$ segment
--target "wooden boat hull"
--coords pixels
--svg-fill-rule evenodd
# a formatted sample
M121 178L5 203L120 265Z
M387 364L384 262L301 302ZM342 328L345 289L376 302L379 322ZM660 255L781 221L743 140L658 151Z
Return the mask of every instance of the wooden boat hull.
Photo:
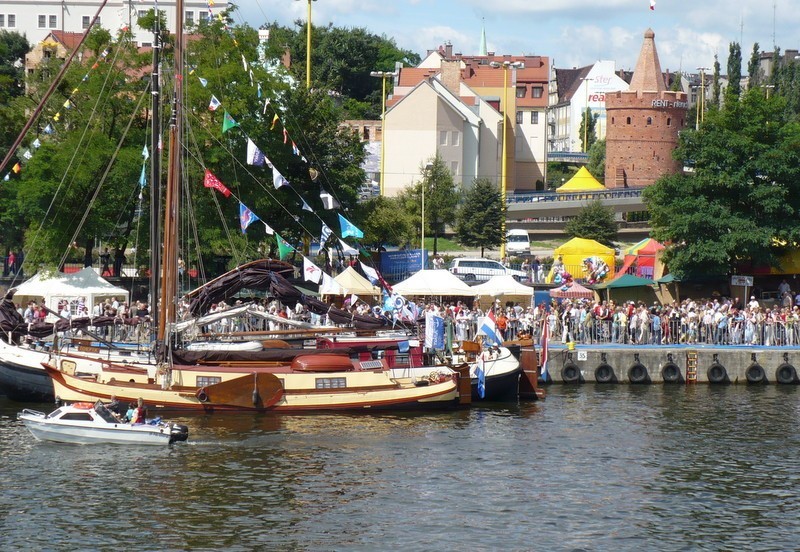
M458 406L458 390L455 378L429 385L416 385L410 380L393 380L387 371L300 373L273 374L268 371L255 369L249 374L206 367L183 367L173 370L173 384L171 389L162 389L159 385L132 384L123 382L103 383L70 375L45 365L48 374L52 378L57 398L64 401L91 401L110 398L113 394L121 401L135 402L140 397L149 407L203 412L224 411L271 411L300 412L341 410L450 408ZM224 377L229 376L219 383L200 387L196 385L180 385L196 381L197 377ZM341 385L344 387L323 387L326 385Z

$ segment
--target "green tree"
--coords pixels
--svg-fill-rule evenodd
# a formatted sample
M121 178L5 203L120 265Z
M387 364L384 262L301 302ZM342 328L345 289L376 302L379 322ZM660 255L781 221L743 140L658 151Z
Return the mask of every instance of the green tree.
M401 200L393 197L377 196L359 205L357 209L357 220L362 221L359 227L365 234L362 242L373 245L375 249L379 249L383 246L390 244L401 246L411 245L417 234L413 215L405 209Z
M613 211L609 208L604 206L600 200L594 200L579 212L577 216L569 220L565 226L564 230L567 235L571 237L578 237L586 239L592 239L610 247L614 247L614 243L617 239L618 226L615 220Z
M16 32L10 32L4 29L0 33L0 90L2 94L0 98L0 105L4 105L12 99L24 94L24 59L30 48L27 38Z
M485 249L499 247L505 239L502 229L502 222L505 217L505 207L502 203L499 188L488 179L482 177L474 180L472 187L466 192L463 203L458 210L456 229L456 236L461 244L470 247L480 247L482 257Z
M601 139L593 143L589 151L589 157L586 168L599 182L604 183L605 179L606 144L605 139Z
M712 84L712 106L720 107L721 85L720 79L722 75L720 74L721 68L717 53L714 57L714 62Z
M665 260L671 271L679 275L722 274L730 272L738 263L776 264L775 243L785 243L794 248L800 243L800 226L797 221L800 205L800 124L786 117L784 98L773 96L767 100L762 90L753 89L746 92L740 102L732 102L723 110L710 110L700 131L683 131L675 156L680 159L692 159L695 163L694 173L665 176L643 193L649 209L655 239L673 244L665 251Z
M670 88L671 91L682 91L682 76L681 72L677 72L676 71L674 80Z
M727 68L728 83L726 90L725 101L726 105L737 101L741 93L741 77L742 57L740 44L733 42L729 46L729 52Z
M580 138L582 142L584 152L588 152L592 145L597 139L596 130L596 126L599 115L596 113L592 113L591 108L587 107L582 117L579 130ZM588 122L588 127L586 126Z
M760 48L757 41L753 46L750 59L748 63L749 88L760 87L762 75L760 69Z

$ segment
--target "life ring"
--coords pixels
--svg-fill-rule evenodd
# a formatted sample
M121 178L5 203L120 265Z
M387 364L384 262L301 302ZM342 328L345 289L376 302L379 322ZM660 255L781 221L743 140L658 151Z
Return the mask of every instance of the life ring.
M728 375L725 367L715 361L708 369L707 374L708 381L715 384L724 383L728 381Z
M561 373L561 378L564 383L579 383L580 379L580 371L578 367L575 363L571 362L567 362L562 368Z
M647 369L644 365L639 362L635 362L629 369L628 372L628 378L630 382L634 384L638 384L647 383L649 379L649 375Z
M761 365L756 362L754 362L746 369L745 374L748 384L758 384L766 382L766 375L765 371Z
M664 383L681 383L681 370L676 364L672 362L667 362L662 368L661 373Z
M610 383L614 382L616 378L613 368L609 364L605 363L600 363L595 370L594 374L596 383Z
M206 402L208 401L208 397L204 387L199 389L196 393L196 395L197 399L201 402Z
M440 374L439 372L434 370L428 375L428 379L430 383L435 384L440 382Z
M796 370L793 365L787 363L783 363L777 368L775 373L776 381L781 384L791 384L797 382L797 374Z

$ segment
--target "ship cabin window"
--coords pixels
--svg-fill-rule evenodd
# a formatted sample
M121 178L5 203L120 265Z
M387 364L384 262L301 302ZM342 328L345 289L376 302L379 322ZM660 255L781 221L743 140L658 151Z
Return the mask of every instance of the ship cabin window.
M66 413L59 419L63 420L84 421L93 421L93 419L88 412L73 412L71 413Z
M218 376L196 376L196 387L204 387L216 384L221 383L222 379Z
M335 378L316 378L316 389L342 389L347 387L346 382L346 378L342 377Z

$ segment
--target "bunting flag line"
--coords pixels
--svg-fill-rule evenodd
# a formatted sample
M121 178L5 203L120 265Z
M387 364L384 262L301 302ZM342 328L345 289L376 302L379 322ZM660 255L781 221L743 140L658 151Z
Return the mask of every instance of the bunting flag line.
M320 251L324 248L325 244L332 233L332 231L327 225L323 223L321 231L320 243L319 247Z
M283 142L285 145L288 141L288 132L284 126L283 131Z
M200 77L198 77L201 84L204 88L207 87L207 83L208 83L207 79Z
M323 207L327 210L332 210L340 207L339 202L329 193L322 187L320 193L320 198L323 204Z
M364 236L363 232L348 220L339 213L338 216L341 228L341 237L344 238L352 236L358 239L363 238Z
M204 187L216 189L218 191L225 197L230 197L231 192L210 170L206 169L204 179Z
M302 210L308 211L313 213L314 212L312 208L309 206L305 200L301 198L302 204Z
M232 128L240 126L226 110L224 116L222 128L223 134Z
M140 188L144 188L146 184L146 168L143 164L140 176L139 181Z
M16 174L20 173L21 169L21 165L17 162L17 164L16 162L12 168L12 171Z
M266 160L265 156L256 145L250 138L248 138L247 145L247 164L257 166L263 166Z
M263 110L263 114L266 114L266 111L267 107L270 103L270 99L268 98L266 98L264 104Z
M213 95L212 94L208 108L211 111L215 111L221 106L221 102ZM227 117L227 112L226 115Z
M358 256L359 252L358 250L350 246L345 242L341 239L337 238L341 249L344 255L353 256Z
M300 151L298 147L296 145L294 141L291 141L292 150L294 155L299 156L300 156Z
M260 99L261 99L262 95L262 91L260 81L257 85L257 98ZM265 106L266 108L266 105Z
M265 232L269 235L274 235L275 233L274 229L271 228L267 223L262 220L261 221L265 227Z
M146 144L145 144L142 151L142 157L143 157L146 162L149 158L150 157L148 148Z
M273 184L275 189L277 190L285 186L291 186L289 182L274 166L269 160L266 160L267 165L272 169L273 173Z
M381 279L380 278L376 270L364 264L363 262L359 261L360 266L369 281L374 285L379 285Z
M47 124L43 131L46 134L52 134L55 132L50 124Z
M27 151L23 152L22 157L27 160L30 160L32 157L32 152L31 154L30 150L25 150Z
M275 231L275 235L279 252L279 256L280 260L285 260L295 249Z
M249 225L257 220L260 220L258 216L256 215L247 207L240 201L240 214L239 214L241 230L243 234L246 233L246 230Z
M276 124L279 120L277 113L275 114L274 114L272 122L270 126L270 130L273 130Z
M37 138L33 141L32 146L36 149L38 149L41 145L41 143L39 139Z
M304 266L303 271L304 277L304 281L310 281L314 283L319 283L322 276L323 272L320 267L319 267L309 259L303 255L303 262Z

